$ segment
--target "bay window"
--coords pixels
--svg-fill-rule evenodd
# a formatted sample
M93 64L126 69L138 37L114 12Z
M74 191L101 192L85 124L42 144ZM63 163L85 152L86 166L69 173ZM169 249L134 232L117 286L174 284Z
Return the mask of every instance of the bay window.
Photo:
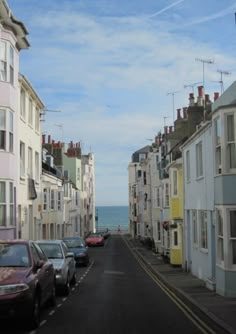
M227 114L226 117L226 158L228 170L236 169L236 152L235 133L235 118L233 113L231 114Z
M10 111L9 114L9 152L11 152L12 154L13 150L13 112Z
M215 170L216 174L220 174L222 173L221 158L221 147L222 143L221 132L221 121L219 117L214 121L215 139Z
M235 209L233 210L229 210L229 237L230 245L231 263L232 265L236 265L236 211Z
M0 109L0 150L6 150L6 111Z
M6 182L2 181L0 181L0 226L6 226L6 204L7 206L6 197Z
M8 82L13 85L14 83L14 65L15 67L14 60L14 48L6 41L2 41L4 40L0 41L0 81L3 81Z
M6 81L7 79L7 46L6 42L2 41L0 41L0 81Z
M224 239L223 222L223 217L222 210L218 209L216 211L216 217L217 235L217 255L218 261L216 261L220 264L224 263Z

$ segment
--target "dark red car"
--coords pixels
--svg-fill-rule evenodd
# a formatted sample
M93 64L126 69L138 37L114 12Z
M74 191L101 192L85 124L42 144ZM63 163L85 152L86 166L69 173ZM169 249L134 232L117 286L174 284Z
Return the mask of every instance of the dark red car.
M87 238L85 240L86 244L91 247L92 246L104 246L105 242L104 236L100 233L92 233L90 234L89 234Z
M55 275L53 266L39 247L33 241L13 240L0 240L0 318L15 317L24 321L24 324L31 329L37 328L40 323L40 309L46 302L50 302L51 305L55 305Z

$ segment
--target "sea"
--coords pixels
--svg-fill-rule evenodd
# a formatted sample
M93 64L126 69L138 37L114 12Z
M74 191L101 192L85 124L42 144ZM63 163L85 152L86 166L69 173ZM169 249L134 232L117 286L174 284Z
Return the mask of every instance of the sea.
M111 231L116 231L118 230L118 226L120 226L121 231L127 231L128 229L129 217L129 210L128 206L97 206L96 209L96 229L97 231L107 229L107 228Z

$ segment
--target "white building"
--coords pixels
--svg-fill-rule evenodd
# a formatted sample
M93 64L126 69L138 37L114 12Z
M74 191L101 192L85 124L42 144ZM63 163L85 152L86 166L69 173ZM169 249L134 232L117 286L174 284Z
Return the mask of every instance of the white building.
M24 239L37 239L41 222L40 210L41 206L41 182L42 158L41 128L40 115L44 109L44 105L27 79L23 75L19 75L19 96L18 129L18 158L19 174L17 186L18 191L17 194L19 231L18 235Z

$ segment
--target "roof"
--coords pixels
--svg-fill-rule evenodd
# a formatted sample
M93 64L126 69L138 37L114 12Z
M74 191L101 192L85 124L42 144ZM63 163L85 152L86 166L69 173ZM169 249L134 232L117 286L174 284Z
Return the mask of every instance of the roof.
M212 111L213 113L223 106L234 105L236 104L236 81L234 81L220 97L213 103L212 107Z

